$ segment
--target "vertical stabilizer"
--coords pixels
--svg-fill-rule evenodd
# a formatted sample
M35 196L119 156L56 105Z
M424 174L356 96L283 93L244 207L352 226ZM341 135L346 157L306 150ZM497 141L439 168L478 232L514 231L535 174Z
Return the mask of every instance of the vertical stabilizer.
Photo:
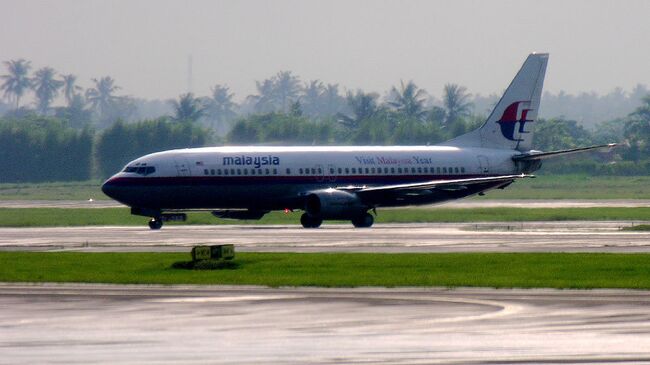
M532 150L532 143L534 126L538 113L548 57L547 53L534 53L529 55L525 62L484 124L478 129L444 143L444 145L493 148L514 149L522 151Z

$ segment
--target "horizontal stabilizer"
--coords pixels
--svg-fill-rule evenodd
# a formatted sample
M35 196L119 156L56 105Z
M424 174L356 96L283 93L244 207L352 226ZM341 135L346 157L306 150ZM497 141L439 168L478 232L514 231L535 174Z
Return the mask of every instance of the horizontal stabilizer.
M615 147L618 145L615 143L611 143L609 144L586 147L571 149L554 151L546 152L537 152L533 151L531 152L513 156L513 161L525 161L542 160L556 157L566 155L585 152L598 150L605 149L610 149Z

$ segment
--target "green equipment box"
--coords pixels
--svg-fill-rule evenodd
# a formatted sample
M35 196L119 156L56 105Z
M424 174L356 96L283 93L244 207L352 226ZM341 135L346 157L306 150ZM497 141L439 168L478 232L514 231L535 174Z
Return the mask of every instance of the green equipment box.
M223 245L201 246L194 246L191 252L193 261L201 260L218 259L230 260L234 258L235 254L235 250L234 245L230 244Z

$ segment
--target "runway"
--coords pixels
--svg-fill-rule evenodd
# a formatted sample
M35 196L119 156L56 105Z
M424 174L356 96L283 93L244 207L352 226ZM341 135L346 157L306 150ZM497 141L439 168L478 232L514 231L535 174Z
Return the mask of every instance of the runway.
M191 246L203 244L235 244L238 251L303 252L476 252L650 252L650 232L626 232L619 229L639 222L535 222L513 223L433 223L411 224L378 224L369 229L357 229L345 224L327 224L318 229L304 229L296 225L275 226L225 225L193 226L188 225L166 226L161 231L153 231L144 226L136 227L107 226L103 227L9 228L0 228L0 250L23 250L126 251L189 251Z
M184 287L81 285L51 285L39 286L0 284L0 324L2 335L0 364L261 364L378 364L479 364L638 363L650 361L650 292L602 290L585 291L460 289L317 289L313 288L271 289L252 287Z

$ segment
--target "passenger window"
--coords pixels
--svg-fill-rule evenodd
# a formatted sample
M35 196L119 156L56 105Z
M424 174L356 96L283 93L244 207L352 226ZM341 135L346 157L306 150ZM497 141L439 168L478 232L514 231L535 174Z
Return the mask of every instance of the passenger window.
M217 173L218 175L222 175L221 169L217 169Z
M402 173L402 168L400 167L397 169L398 173Z
M452 167L450 167L449 166L448 171L450 174L454 172L453 171Z
M356 174L356 168L353 167L352 170L352 174Z
M393 166L391 169L391 173L394 174L395 173L395 169Z
M463 167L461 167L461 172L464 173L465 173L465 168Z
M273 174L276 175L278 174L278 171L275 167L273 170Z
M459 168L457 167L455 167L454 170L457 175L459 172Z
M257 171L255 169L251 169L251 175L255 175L255 171Z
M225 176L229 175L228 170L229 169L224 169L224 175L227 175Z
M235 169L230 169L231 175L235 175Z
M418 172L418 173L422 173L422 168L420 167L417 168Z
M334 168L330 168L330 174L334 174L335 171Z
M322 169L320 168L318 168L318 173L321 174L322 174Z
M204 175L208 175L208 169L204 169Z
M303 174L303 169L301 168L299 168L299 174Z
M411 173L416 173L416 168L412 167L414 168L411 168Z
M443 167L443 173L447 173L447 168L445 167Z
M291 174L291 171L288 167L286 170L286 174L289 175Z
M369 174L370 173L369 168L366 167L365 170L365 174Z
M340 168L338 168L338 174L342 174L342 169Z
M265 169L266 175L270 175L270 171L267 167L267 169Z
M373 173L375 173L375 168L371 168L371 173L375 174Z
M349 168L345 168L345 174L349 174Z
M211 175L215 175L215 169L211 169Z
M248 169L243 169L243 173L244 175L248 175Z
M315 168L311 168L311 172L314 176L316 173L316 169Z
M436 170L439 175L441 172L441 168L439 167L437 167Z

